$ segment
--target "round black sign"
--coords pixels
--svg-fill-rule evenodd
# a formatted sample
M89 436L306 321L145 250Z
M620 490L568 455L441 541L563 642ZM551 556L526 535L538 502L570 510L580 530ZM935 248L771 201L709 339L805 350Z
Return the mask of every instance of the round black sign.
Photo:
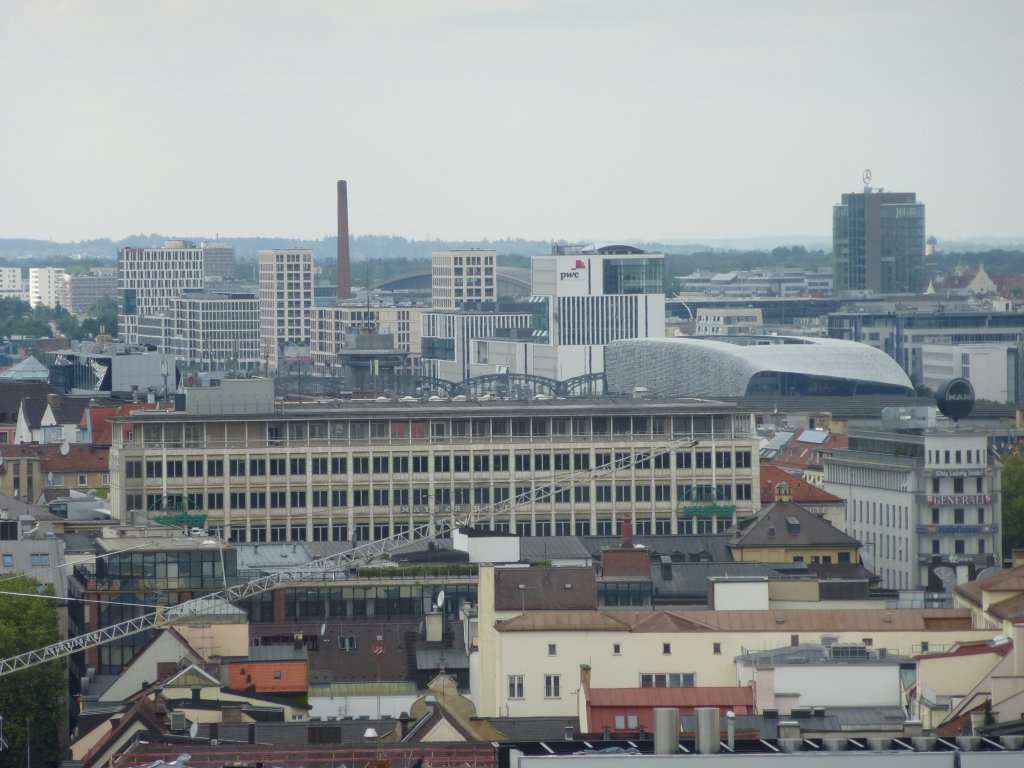
M956 378L944 382L938 389L936 393L936 400L939 411L950 419L956 421L969 415L975 403L975 393L970 381L964 378Z

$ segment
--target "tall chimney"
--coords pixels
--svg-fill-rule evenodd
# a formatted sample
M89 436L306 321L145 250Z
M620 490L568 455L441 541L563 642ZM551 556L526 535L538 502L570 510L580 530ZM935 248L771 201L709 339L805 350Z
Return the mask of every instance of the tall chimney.
M342 299L351 298L351 281L347 187L347 182L340 179L337 184L338 247L337 262L338 281L337 286L337 298Z
M627 512L623 517L621 527L621 540L620 544L622 548L633 548L633 528L631 515Z

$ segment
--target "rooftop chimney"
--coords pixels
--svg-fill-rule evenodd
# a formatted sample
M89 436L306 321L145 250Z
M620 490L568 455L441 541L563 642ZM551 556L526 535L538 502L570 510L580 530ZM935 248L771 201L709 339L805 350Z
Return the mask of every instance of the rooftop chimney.
M621 548L632 548L634 544L633 537L633 528L631 515L627 513L623 517L621 527Z
M338 249L337 258L337 298L342 299L351 298L351 281L349 235L348 207L347 198L347 182L340 179L337 184Z

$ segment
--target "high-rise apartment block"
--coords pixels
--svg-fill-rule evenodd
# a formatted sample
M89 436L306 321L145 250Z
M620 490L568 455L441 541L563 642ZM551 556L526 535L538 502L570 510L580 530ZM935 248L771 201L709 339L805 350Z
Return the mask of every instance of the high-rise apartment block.
M58 304L65 306L62 296L65 276L65 269L57 267L29 268L29 302L33 308L40 306L55 308Z
M22 272L20 267L0 267L0 299L5 298L11 298L22 299L23 287Z
M313 251L309 249L276 249L259 251L259 293L261 350L269 370L278 370L284 360L286 345L296 345L308 348L311 332L314 275L313 264Z
M496 252L492 250L474 250L439 251L432 254L432 306L436 309L458 309L468 302L494 302L497 296L495 268Z
M198 290L204 288L203 251L193 243L182 240L168 240L162 248L121 248L118 253L118 305L119 337L124 343L133 344L138 343L138 322L140 316L161 314L167 307L170 299L187 290Z
M65 274L63 290L61 301L62 305L71 312L77 314L89 312L100 299L117 296L118 284L117 270L113 268L94 268L89 275L75 275Z
M206 281L212 283L235 279L235 269L236 263L234 247L223 243L205 242L200 245L203 256L204 277Z
M915 193L886 192L865 186L864 192L843 194L841 203L833 207L833 251L835 262L835 290L901 294L923 292L926 281L924 258L926 244L924 203L917 203Z

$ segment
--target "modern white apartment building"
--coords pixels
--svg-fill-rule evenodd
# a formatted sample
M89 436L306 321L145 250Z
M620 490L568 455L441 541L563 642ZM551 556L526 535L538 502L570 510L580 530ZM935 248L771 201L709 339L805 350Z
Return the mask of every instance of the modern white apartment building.
M63 306L71 312L77 314L89 312L100 299L117 296L118 283L117 272L116 268L96 268L87 275L77 275L65 274L61 301Z
M369 307L351 304L336 306L312 307L310 351L314 375L328 375L342 366L338 353L344 349L346 335L354 333L390 334L394 338L395 349L407 353L408 373L418 373L421 348L421 317L428 308L424 306L373 305Z
M259 251L259 295L261 351L269 370L276 370L285 362L285 345L294 345L308 349L311 336L314 273L313 268L313 251L309 249L277 249Z
M182 240L168 240L162 248L121 248L118 253L118 319L120 340L129 344L138 343L138 321L141 316L162 314L167 307L170 299L187 290L198 290L204 288L204 279L202 250L193 243Z
M431 285L432 289L432 301L434 309L457 309L467 302L494 302L497 297L497 281L495 269L496 252L492 250L473 249L469 250L441 251L432 253Z
M257 371L263 368L260 339L259 304L254 294L243 292L198 291L186 293L170 298L165 312L155 316L145 316L139 319L138 338L140 342L155 346L158 351L173 355L182 371Z
M726 336L747 335L758 332L764 326L761 308L722 308L699 308L697 312L695 335L700 336Z
M534 294L533 335L529 341L484 340L474 344L470 370L474 376L505 371L563 380L587 374L601 374L604 369L604 345L616 340L665 336L665 298L663 280L663 254L645 252L632 246L595 247L555 246L553 255L534 257L532 261L532 282Z
M944 591L942 579L957 564L972 563L977 569L1000 563L1001 465L989 450L987 434L963 427L955 429L936 429L917 434L859 430L849 430L849 450L837 450L824 458L825 490L847 500L845 531L866 544L867 552L862 554L869 568L882 577L882 586L887 589Z
M701 488L714 485L719 504L730 506L733 516L747 516L759 507L757 445L751 413L731 405L704 401L579 398L551 400L356 401L287 405L274 404L272 382L259 379L225 380L217 387L187 389L185 411L138 412L124 418L115 433L111 457L111 513L126 524L143 524L162 508L186 508L208 515L207 525L232 541L371 540L425 526L457 509L507 503L511 505L491 522L492 529L525 535L614 534L624 513L632 513L638 534L668 534L684 530L685 505ZM574 474L579 480L541 500L518 504L514 500L532 489ZM660 447L666 451L634 467L599 475L594 470L639 452Z
M20 267L0 267L0 298L14 298L21 299L23 295L23 288L22 271Z
M216 283L226 280L234 280L236 263L234 247L228 244L212 242L203 242L200 247L203 255L204 274L207 282Z
M33 308L40 306L54 308L59 304L66 308L66 302L64 291L65 269L58 267L29 268L29 302Z

